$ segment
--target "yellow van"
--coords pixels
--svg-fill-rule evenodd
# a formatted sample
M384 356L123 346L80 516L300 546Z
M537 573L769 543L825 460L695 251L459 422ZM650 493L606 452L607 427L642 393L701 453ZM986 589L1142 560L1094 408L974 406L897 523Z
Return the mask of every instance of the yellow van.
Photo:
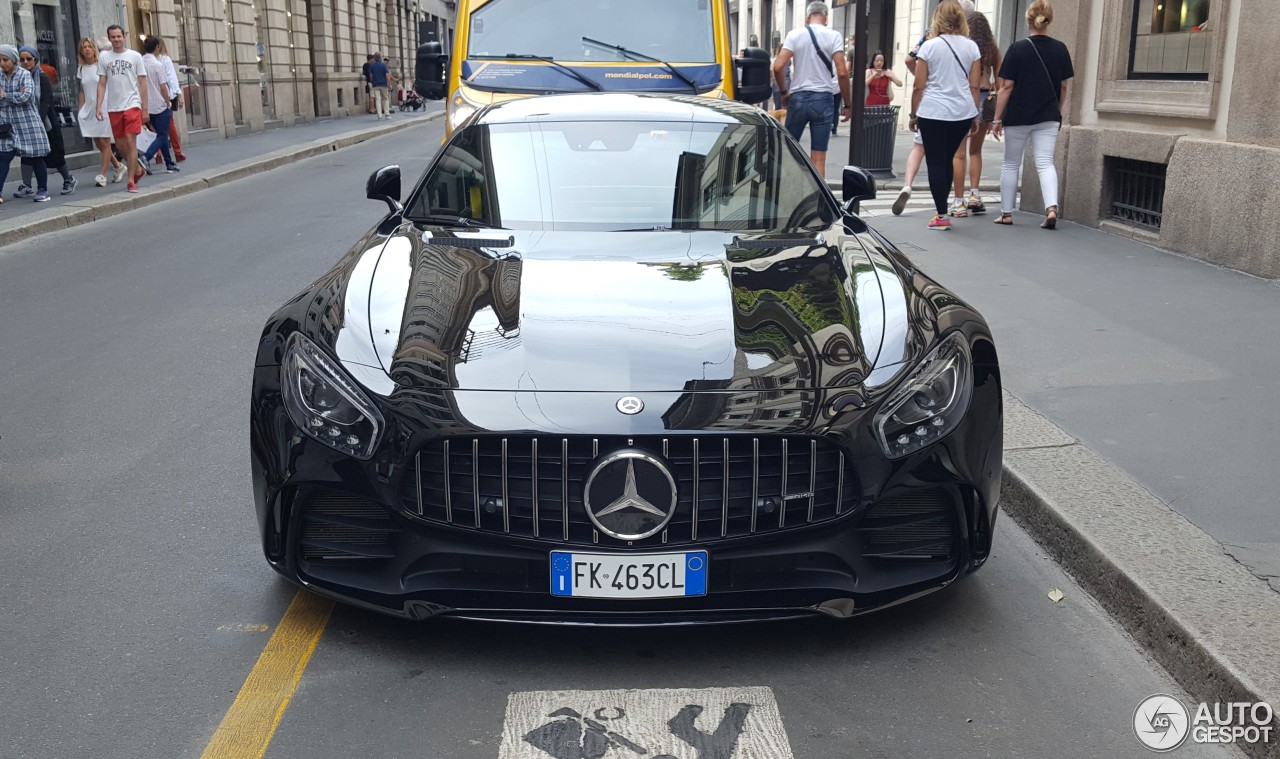
M453 53L449 61L447 88L447 129L450 133L481 106L508 99L551 93L605 91L693 94L714 98L761 102L769 98L768 55L764 50L749 48L746 57L735 57L730 44L727 0L459 0Z

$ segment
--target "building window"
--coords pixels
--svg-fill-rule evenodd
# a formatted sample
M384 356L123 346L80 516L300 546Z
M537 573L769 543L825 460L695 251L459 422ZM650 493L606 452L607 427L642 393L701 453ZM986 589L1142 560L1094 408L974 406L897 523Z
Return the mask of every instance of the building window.
M1217 31L1210 19L1210 4L1216 0L1134 0L1133 32L1131 41L1129 74L1132 79L1174 79L1207 80Z

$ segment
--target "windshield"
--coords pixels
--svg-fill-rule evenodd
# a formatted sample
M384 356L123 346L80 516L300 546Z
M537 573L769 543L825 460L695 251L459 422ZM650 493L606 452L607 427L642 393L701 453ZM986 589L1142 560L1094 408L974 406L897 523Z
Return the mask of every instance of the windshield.
M779 128L735 123L584 121L473 125L461 131L446 147L408 206L412 218L449 216L475 220L490 226L529 230L680 230L787 231L828 226L839 214L827 190L818 184L803 157Z
M494 0L471 13L468 52L468 58L503 57L510 53L534 54L564 61L606 62L635 61L623 52L583 41L584 36L668 62L715 63L712 9L710 0L559 0Z

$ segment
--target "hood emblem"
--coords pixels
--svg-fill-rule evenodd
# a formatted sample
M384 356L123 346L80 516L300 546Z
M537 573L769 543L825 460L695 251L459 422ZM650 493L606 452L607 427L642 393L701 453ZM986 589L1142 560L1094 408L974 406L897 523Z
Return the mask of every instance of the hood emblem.
M617 401L615 405L618 411L627 415L634 415L640 413L644 408L644 404L642 400L635 396L624 396Z
M664 463L643 451L625 450L616 452L600 460L588 476L584 490L584 505L591 522L602 532L617 539L632 541L648 537L662 530L674 515L677 503L677 488L673 477Z

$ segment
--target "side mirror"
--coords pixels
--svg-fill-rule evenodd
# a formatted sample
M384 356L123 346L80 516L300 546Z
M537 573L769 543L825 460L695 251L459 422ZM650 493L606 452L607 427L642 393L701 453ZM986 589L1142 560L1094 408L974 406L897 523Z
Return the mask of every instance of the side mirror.
M733 59L737 75L735 86L735 100L746 103L760 103L768 100L772 95L770 61L769 52L757 47L744 48L744 56Z
M401 187L400 167L396 164L380 168L372 173L366 183L366 195L367 199L381 200L387 203L391 213L398 213L402 211L402 207L400 203Z
M868 170L858 166L847 166L843 169L842 180L842 200L847 204L855 203L864 200L876 199L876 185L875 180Z
M441 42L429 40L418 47L415 53L415 76L414 89L424 98L430 100L439 100L444 98L445 92L444 76L447 71L449 56L443 52Z

